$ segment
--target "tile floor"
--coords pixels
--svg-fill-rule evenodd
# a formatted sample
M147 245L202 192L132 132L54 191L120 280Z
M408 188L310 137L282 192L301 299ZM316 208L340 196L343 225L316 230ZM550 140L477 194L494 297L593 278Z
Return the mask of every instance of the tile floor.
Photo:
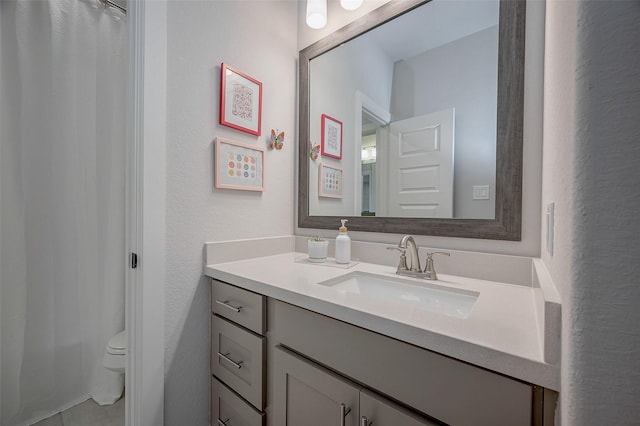
M34 424L33 426L124 426L125 406L124 396L114 404L109 406L101 406L91 399L70 408L53 416Z

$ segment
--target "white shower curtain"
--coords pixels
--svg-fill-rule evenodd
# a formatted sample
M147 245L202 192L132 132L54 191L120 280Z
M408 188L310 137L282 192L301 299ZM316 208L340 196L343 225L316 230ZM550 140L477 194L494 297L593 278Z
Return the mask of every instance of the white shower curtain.
M102 368L102 355L109 338L124 328L125 218L125 107L127 63L127 22L121 12L101 7L95 0L0 0L0 7L0 143L0 233L1 237L0 300L1 426L22 425L45 417L91 396L99 402L106 403L115 396L105 393L105 384L113 373Z

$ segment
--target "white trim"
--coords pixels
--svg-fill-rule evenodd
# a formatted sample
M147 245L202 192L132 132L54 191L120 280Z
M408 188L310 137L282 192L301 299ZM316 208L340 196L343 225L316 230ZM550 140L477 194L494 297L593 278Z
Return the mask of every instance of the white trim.
M381 126L389 124L391 120L391 113L377 104L362 92L356 90L355 95L354 124L354 144L355 148L354 163L354 203L353 212L354 216L360 216L362 211L362 197L359 196L362 186L362 174L358 172L361 168L362 134L362 113L365 112L375 121Z
M164 423L164 361L165 219L166 130L164 126L166 115L166 1L152 1L138 0L129 2L129 86L127 140L127 264L130 260L128 255L132 250L138 254L138 269L129 269L126 279L126 323L128 349L126 382L125 421L126 426L154 426Z
M143 74L143 60L144 2L134 1L130 3L128 16L129 28L129 53L127 102L126 201L126 214L125 233L126 237L125 264L128 265L125 280L126 291L125 314L125 328L127 332L127 352L125 382L125 426L133 426L138 424L136 420L140 398L140 385L139 370L135 367L139 362L139 351L136 344L141 322L136 315L138 302L141 297L138 293L139 287L139 269L131 269L129 263L129 253L134 252L139 253L139 248L141 225L139 195L140 147L142 139L142 128L143 98L142 88Z

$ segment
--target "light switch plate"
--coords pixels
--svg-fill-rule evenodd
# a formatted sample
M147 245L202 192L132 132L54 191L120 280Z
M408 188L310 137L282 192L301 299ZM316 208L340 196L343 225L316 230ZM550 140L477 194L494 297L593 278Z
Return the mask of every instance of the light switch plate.
M474 185L473 188L473 200L486 200L490 199L490 195L489 194L490 190L490 186L488 185Z

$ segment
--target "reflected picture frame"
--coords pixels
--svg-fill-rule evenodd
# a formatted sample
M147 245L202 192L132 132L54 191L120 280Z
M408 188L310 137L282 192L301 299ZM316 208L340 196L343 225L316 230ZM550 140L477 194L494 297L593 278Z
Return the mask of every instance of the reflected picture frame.
M214 160L215 166L214 187L220 189L226 189L263 192L265 188L264 182L265 174L265 157L263 148L233 141L218 137L215 141L215 153Z
M326 114L321 114L321 155L337 159L342 159L342 122Z
M262 88L262 83L254 78L223 63L221 65L220 102L220 124L260 137L261 132Z
M340 168L324 164L320 164L319 168L318 191L318 196L320 197L340 199L343 198L343 189L344 185L343 178L343 170Z

